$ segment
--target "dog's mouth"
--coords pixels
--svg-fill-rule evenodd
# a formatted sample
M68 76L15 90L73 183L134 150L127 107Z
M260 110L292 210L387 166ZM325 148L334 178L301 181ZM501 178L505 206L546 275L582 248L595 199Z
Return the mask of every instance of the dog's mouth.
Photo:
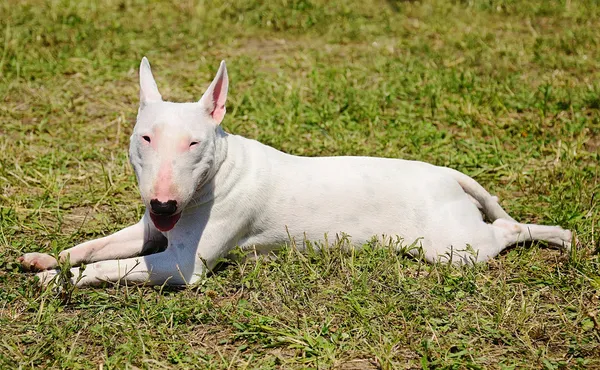
M176 213L172 215L163 215L157 214L151 211L150 213L150 217L154 224L157 229L164 232L171 230L175 225L181 217L181 213Z

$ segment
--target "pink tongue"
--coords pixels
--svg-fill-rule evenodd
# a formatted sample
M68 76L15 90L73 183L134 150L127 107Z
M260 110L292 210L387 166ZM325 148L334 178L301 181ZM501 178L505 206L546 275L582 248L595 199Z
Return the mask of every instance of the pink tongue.
M150 216L156 228L161 231L165 232L170 230L173 228L180 218L181 214L179 213L172 215L168 216L153 214L155 213L150 212Z

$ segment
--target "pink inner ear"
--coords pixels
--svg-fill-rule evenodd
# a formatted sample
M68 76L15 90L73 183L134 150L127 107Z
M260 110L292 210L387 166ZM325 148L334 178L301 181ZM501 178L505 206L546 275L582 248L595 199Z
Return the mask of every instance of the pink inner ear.
M223 119L226 111L225 106L226 94L222 92L224 80L222 76L217 82L214 87L212 96L213 100L214 108L211 115L215 121L219 124Z

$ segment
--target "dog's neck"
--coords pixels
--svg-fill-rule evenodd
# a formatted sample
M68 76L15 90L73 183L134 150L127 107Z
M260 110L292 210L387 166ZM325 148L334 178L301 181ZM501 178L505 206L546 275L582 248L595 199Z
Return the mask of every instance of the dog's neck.
M230 135L223 130L220 125L216 128L215 145L215 151L214 162L209 171L208 181L212 180L228 157L228 151L229 147L228 142L228 138Z
M214 200L215 178L223 164L228 159L228 148L229 150L228 139L229 136L220 126L216 128L214 156L214 161L208 170L206 177L197 188L196 192L187 208L193 207L196 205L201 205Z

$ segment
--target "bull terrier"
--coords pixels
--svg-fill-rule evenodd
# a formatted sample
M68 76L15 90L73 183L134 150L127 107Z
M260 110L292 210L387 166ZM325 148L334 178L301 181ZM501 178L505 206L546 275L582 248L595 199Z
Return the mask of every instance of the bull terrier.
M290 155L256 141L224 132L222 128L228 91L228 74L223 60L215 77L199 102L177 103L163 101L152 74L148 60L144 56L140 66L140 106L130 142L129 157L135 172L146 211L138 223L105 237L85 242L60 253L59 259L69 259L71 266L87 264L81 276L78 266L72 269L73 282L80 286L94 285L104 282L119 282L156 285L192 285L236 247L264 252L273 251L294 239L299 249L305 248L308 240L327 245L327 236L347 235L355 247L370 242L375 235L395 237L405 245L417 246L421 256L431 263L447 257L454 263L474 263L488 260L506 248L519 242L540 240L569 250L573 233L560 227L519 223L509 216L494 197L472 178L455 170L418 161L365 157L305 157ZM18 259L25 268L37 271L41 284L48 284L57 273L57 260L48 254L28 253Z

